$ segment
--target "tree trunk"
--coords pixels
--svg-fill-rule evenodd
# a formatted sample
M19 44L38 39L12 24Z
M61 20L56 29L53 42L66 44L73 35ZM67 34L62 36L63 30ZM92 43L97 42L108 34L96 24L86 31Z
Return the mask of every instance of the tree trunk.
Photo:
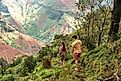
M119 26L121 13L121 0L114 0L114 5L112 14L112 18L111 27L109 32L109 36L111 36L111 37L118 34Z
M101 30L99 30L101 32L99 33L98 46L100 46L101 43L101 40L102 40L102 33L103 33L103 29L106 21L106 19L104 18L103 24L102 24L102 27ZM106 17L106 16L105 16Z

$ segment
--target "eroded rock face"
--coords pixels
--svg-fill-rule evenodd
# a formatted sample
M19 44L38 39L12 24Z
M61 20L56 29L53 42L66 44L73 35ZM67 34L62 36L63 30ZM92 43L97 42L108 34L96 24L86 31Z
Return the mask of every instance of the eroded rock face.
M3 0L2 2L7 6L10 13L15 22L16 24L17 22L17 26L20 32L20 29L23 34L24 32L38 39L43 40L45 39L47 34L48 33L53 32L49 30L52 28L53 28L57 31L54 31L56 35L57 34L61 33L60 32L60 31L65 23L61 22L65 20L62 19L65 13L68 14L70 14L76 11L73 10L76 10L76 4L75 6L76 0L52 0L54 1L46 0ZM47 31L47 33L41 35L38 36L40 37L44 36L42 37L44 38L37 38L38 34L39 33L45 32L43 31ZM37 30L33 30L36 29L41 30L36 32L33 32ZM52 35L53 33L49 36L52 37L53 37ZM28 24L30 25L32 26L28 26ZM68 29L68 28L69 27L65 28ZM60 24L62 25L59 25Z
M13 18L16 22L17 24L18 22L19 26L23 26L21 25L25 23L23 22L25 18L28 11L28 7L33 6L35 3L36 5L38 1L36 0L3 0L2 2L7 6L10 13ZM75 5L76 1L74 0L57 0L56 2L57 4L66 5L64 6L70 9L74 9L77 7ZM42 2L46 4L46 3L49 4L48 2L50 1L47 0L41 0L38 2Z
M24 17L22 16L22 12L23 12L21 7L22 5L22 3L18 3L17 0L3 0L3 3L7 6L10 13L12 17L19 26L22 26L23 20L24 22ZM22 1L23 0L21 0L21 1ZM24 6L24 5L23 4L23 6Z
M18 55L24 55L24 53L18 50L11 47L11 46L4 44L6 43L0 42L0 58L2 58L8 62L9 63L11 63L14 57Z
M40 42L35 39L34 39L31 37L18 32L10 32L6 33L2 33L1 36L2 39L0 39L0 58L2 58L8 62L9 63L11 63L14 58L17 57L25 55L28 55L29 56L36 53L40 50L41 50L42 47L45 47L44 43Z

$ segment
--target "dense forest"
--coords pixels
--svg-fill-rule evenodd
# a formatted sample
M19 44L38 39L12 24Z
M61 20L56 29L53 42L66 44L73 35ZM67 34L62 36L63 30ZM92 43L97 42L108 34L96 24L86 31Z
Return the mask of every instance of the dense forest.
M121 2L120 0L90 0L79 0L79 2L74 4L76 5L78 9L76 13L75 15L74 13L74 19L69 16L66 17L66 21L75 27L75 30L70 34L63 35L63 33L58 35L55 35L53 41L52 41L35 54L30 56L25 55L21 57L18 57L13 59L13 63L8 64L4 59L0 59L0 81L120 81L121 79L121 31L120 27L121 5L120 6ZM79 39L83 42L83 45L84 49L80 57L78 66L79 70L80 71L75 71L74 68L75 68L71 43L73 42L72 37L73 35L77 35ZM60 66L60 58L58 53L58 49L60 44L63 40L65 44L67 49L66 54L65 64L64 66ZM88 12L86 9L88 9L89 8Z

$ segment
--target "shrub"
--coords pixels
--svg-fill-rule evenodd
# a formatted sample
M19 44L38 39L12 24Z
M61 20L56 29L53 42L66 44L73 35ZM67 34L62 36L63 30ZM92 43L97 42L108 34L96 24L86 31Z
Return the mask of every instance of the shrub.
M11 74L7 74L9 75L5 75L2 77L2 81L14 81L14 76Z

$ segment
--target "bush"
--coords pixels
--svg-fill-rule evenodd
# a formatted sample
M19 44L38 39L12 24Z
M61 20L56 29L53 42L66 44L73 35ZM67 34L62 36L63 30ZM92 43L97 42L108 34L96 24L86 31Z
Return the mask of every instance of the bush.
M49 68L47 69L51 68L51 57L49 56L44 56L46 57L43 57L42 61L44 69L45 68Z
M21 63L23 58L24 57L19 57L15 58L13 62L13 66L15 66Z
M6 61L2 58L0 58L0 66L4 67L8 65L7 61Z
M11 74L7 74L9 75L5 75L2 77L2 81L14 81L14 76Z
M5 74L12 74L13 70L13 69L14 68L10 67L6 69Z

